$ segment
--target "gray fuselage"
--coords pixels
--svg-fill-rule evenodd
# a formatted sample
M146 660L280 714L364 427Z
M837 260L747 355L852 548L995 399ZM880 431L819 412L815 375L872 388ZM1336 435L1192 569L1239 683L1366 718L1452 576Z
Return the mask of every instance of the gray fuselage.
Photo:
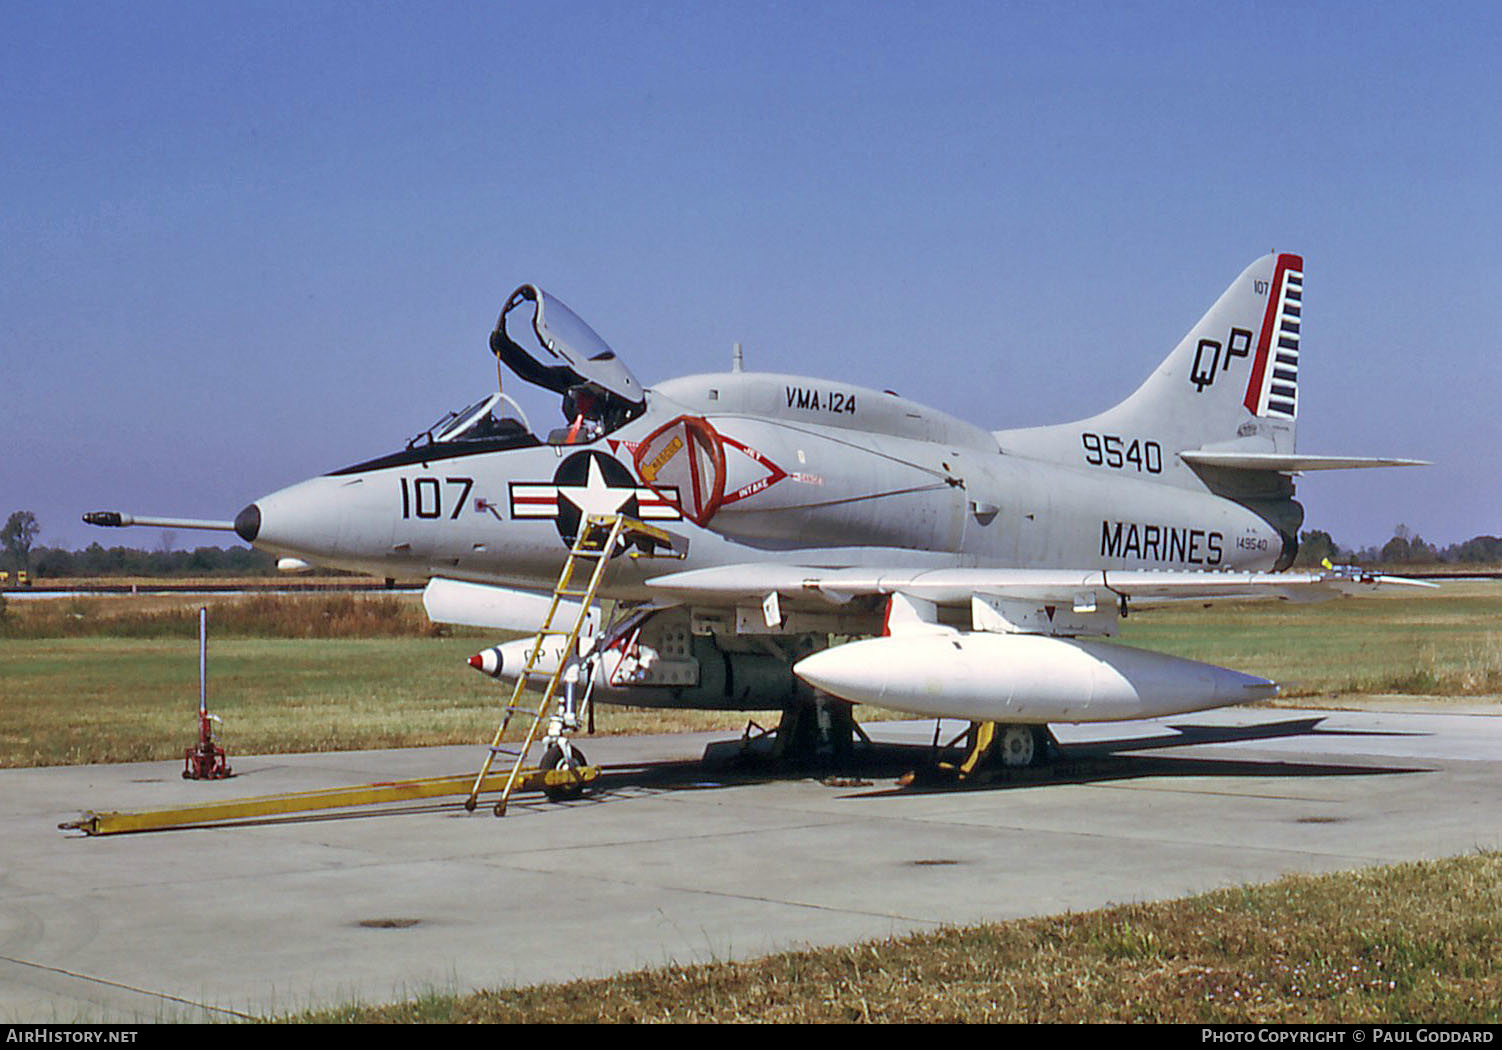
M1263 515L1184 480L1187 468L1159 449L1102 462L1060 462L1003 452L995 434L887 392L798 376L729 372L671 380L648 392L645 412L608 435L574 443L547 445L528 435L508 447L441 443L415 448L291 486L256 501L256 521L240 533L263 549L320 564L390 577L443 577L542 590L551 589L567 550L565 537L581 512L627 511L690 539L687 569L766 561L821 566L1260 570L1273 568L1288 541ZM656 428L680 415L702 417L724 438L726 500L703 529L691 523L639 481L630 451ZM608 578L608 594L634 598L659 566L622 562Z

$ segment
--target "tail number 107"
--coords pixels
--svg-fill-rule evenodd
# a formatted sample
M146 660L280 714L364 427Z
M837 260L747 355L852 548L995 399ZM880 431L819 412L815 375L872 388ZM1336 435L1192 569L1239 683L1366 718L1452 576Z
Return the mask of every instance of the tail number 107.
M1102 434L1086 432L1081 434L1085 460L1087 464L1118 469L1134 469L1139 472L1158 474L1162 472L1162 450L1158 442L1133 439L1129 444L1120 435Z
M443 491L436 477L422 477L411 479L400 477L402 518L438 519L443 513ZM466 477L448 477L443 479L443 485L460 488L456 495L451 487L452 510L449 515L450 519L457 519L474 484L473 479Z

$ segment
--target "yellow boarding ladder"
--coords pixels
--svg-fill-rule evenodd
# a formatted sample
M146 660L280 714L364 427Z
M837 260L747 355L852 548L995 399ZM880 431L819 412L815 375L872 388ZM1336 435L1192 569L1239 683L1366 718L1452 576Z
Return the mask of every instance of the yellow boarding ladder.
M553 593L553 599L530 648L483 765L464 806L472 812L498 753L506 755L513 763L493 812L503 817L540 729L552 715L560 683L582 666L588 673L583 677L586 682L593 677L590 664L579 657L579 639L613 555L623 543L632 558L664 555L682 558L686 552L684 539L623 514L591 514L584 518ZM502 747L502 740L514 716L519 714L532 720L525 738L518 749ZM574 763L569 749L564 747L569 769L546 778L552 787L585 783L586 778ZM562 638L555 667L550 672L540 669L546 661L544 643ZM524 691L540 678L546 678L535 710L522 702ZM576 608L577 612L568 627L554 625L561 611ZM581 589L574 580L586 566L589 580ZM602 625L595 637L596 646L607 635Z

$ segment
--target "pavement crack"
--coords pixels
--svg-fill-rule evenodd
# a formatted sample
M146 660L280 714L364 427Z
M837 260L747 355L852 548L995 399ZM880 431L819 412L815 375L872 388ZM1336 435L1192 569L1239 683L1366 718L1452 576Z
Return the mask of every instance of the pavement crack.
M943 925L944 920L926 916L916 916L895 912L822 904L780 897L673 884L574 872L572 878L638 889L669 890L673 892L719 899L745 901L843 915L867 916L937 927ZM550 868L536 868L524 865L510 865L513 869L547 877L556 876L558 871Z
M18 966L55 974L82 981L122 990L212 1013L221 1014L248 1021L259 1021L260 1017L225 1007L199 1002L164 992L144 988L66 969L10 956L0 956L0 960Z

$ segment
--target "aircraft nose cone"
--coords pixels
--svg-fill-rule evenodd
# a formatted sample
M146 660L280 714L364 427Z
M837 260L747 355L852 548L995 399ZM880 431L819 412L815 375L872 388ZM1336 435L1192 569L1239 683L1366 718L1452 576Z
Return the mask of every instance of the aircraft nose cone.
M253 543L259 534L261 527L261 511L257 504L252 503L239 512L234 521L234 530L246 543Z
M379 485L364 476L318 476L260 497L237 515L234 526L239 536L263 551L317 565L362 571L385 576L392 575L392 529L400 508L399 495L392 491L396 486Z

